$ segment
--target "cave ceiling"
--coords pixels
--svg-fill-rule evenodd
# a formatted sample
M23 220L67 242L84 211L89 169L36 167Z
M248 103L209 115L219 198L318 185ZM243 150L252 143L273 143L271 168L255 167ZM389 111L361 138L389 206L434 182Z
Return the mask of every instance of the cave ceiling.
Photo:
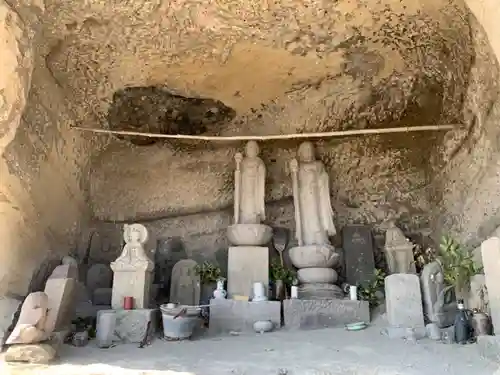
M190 134L257 135L392 126L405 126L460 122L464 96L473 55L468 19L468 11L461 2L442 0L403 1L381 0L293 1L289 0L225 1L162 0L144 1L91 0L74 2L47 0L45 4L45 52L47 67L77 105L80 126ZM183 98L201 104L203 113L213 117L192 124L178 108ZM172 125L172 112L179 121ZM163 97L150 98L160 93Z

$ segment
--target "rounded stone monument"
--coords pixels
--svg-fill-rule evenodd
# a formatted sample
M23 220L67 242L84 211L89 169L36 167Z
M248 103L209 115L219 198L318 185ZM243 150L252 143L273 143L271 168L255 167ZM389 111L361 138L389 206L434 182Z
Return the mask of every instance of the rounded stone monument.
M297 278L301 284L299 288L299 299L317 299L340 298L344 296L342 290L334 283L337 279L337 272L333 269L338 263L340 257L329 241L329 236L335 235L336 231L333 221L333 211L331 205L329 187L329 177L322 162L315 159L313 143L305 142L298 147L298 159L293 159L290 164L292 176L295 216L297 246L290 249L289 254L291 261L298 269Z

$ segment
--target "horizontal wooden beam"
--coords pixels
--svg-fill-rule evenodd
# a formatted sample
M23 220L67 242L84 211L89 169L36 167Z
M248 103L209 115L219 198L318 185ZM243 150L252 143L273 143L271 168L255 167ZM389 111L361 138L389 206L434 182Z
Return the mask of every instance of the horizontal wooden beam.
M214 136L171 134L165 134L118 130L99 129L74 126L70 127L76 130L96 133L143 137L194 140L211 141L245 141L252 140L259 141L285 139L296 139L321 138L367 135L375 135L393 133L401 133L431 131L443 131L455 129L461 126L461 124L449 124L447 125L432 125L408 127L399 127L375 129L362 129L324 132L269 135L227 136Z

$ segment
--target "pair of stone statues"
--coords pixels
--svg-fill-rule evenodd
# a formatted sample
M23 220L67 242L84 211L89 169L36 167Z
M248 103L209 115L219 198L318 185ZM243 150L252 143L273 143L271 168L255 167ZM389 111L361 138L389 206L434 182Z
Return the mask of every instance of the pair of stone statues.
M333 221L333 211L331 207L329 188L329 178L322 162L315 159L313 143L304 141L299 147L297 154L297 159L292 159L290 163L292 178L295 214L296 236L299 246L330 244L328 236L337 234ZM255 141L250 141L246 144L245 157L240 153L236 154L234 210L234 218L235 224L260 224L266 219L265 204L265 190L266 168L263 161L259 156L259 147Z
M315 158L314 147L311 142L303 142L298 148L297 157L291 160L290 164L293 192L295 216L295 234L298 245L288 251L292 262L299 270L297 276L302 285L298 292L305 298L328 298L342 296L341 289L332 284L337 280L337 274L332 268L340 258L328 238L336 234L330 197L329 178L323 163ZM250 141L246 144L245 157L240 153L236 154L234 210L234 224L228 228L228 238L235 245L251 245L256 246L266 244L272 236L272 229L261 223L266 219L265 204L265 190L266 168L259 154L258 144L254 141Z

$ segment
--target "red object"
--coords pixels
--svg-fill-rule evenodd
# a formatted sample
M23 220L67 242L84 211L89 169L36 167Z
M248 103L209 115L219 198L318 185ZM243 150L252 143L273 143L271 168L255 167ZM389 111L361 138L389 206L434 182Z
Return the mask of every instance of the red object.
M132 297L124 297L123 305L125 310L132 310L134 307L134 298Z

